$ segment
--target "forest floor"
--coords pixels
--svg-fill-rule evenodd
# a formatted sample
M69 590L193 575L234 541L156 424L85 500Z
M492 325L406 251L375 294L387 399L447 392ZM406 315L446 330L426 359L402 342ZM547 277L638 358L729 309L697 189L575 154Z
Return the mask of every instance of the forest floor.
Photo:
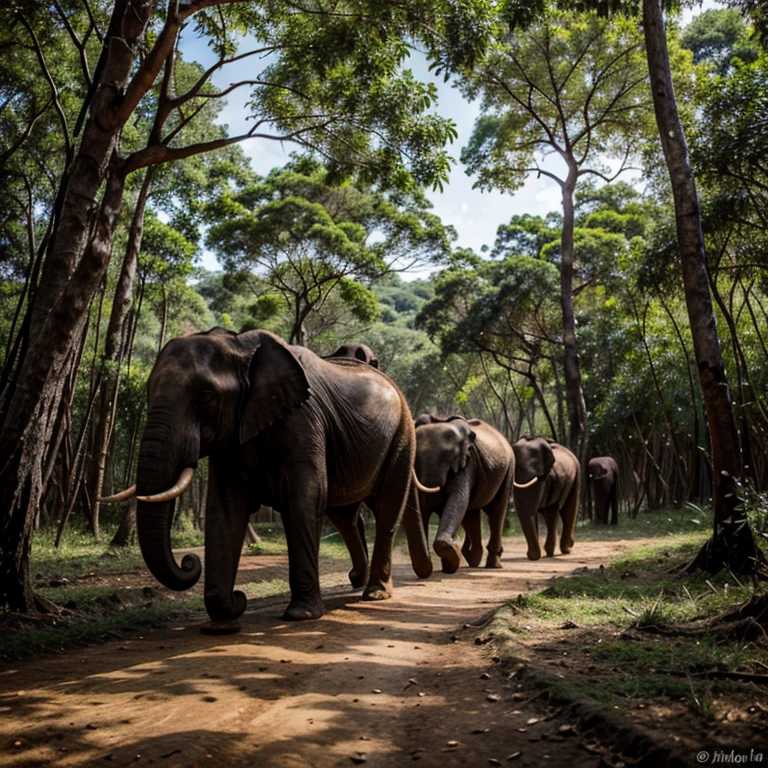
M86 766L101 765L330 767L362 764L392 768L415 762L423 766L537 765L614 766L634 762L619 754L632 738L615 739L605 728L613 710L666 743L679 744L687 764L696 765L698 750L731 746L765 748L766 711L752 682L716 690L703 712L692 712L683 695L652 688L630 692L608 680L627 677L621 663L644 666L639 659L592 653L595 648L612 646L635 618L620 607L649 604L646 590L606 591L617 604L592 610L580 598L601 581L620 579L628 557L638 571L647 567L648 546L675 548L674 538L638 538L638 526L623 539L621 529L583 533L570 555L529 563L521 537L506 538L502 570L462 569L455 575L436 574L423 582L413 575L403 552L396 553L394 599L378 603L366 602L346 584L347 559L335 549L324 556L322 583L327 612L318 622L286 623L279 618L286 604L287 560L284 554L243 555L237 580L250 596L240 634L222 637L203 636L198 629L205 616L193 606L165 628L116 629L105 642L5 663L0 668L0 764L16 766ZM168 598L144 568L67 577L66 588L111 589L110 595L99 594L105 613L128 614L130 599L147 604ZM600 724L573 706L588 694L608 713ZM573 618L563 622L562 611L573 602ZM574 589L583 577L595 583ZM703 701L691 686L691 701ZM599 691L583 690L591 681Z

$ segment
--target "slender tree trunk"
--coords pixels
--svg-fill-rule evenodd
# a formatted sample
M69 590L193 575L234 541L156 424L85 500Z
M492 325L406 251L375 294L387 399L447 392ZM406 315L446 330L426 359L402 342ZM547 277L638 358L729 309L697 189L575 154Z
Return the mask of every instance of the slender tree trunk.
M587 444L586 423L586 412L581 381L573 302L574 240L574 196L577 174L575 164L569 168L568 176L562 187L563 224L561 243L561 301L563 325L564 371L568 425L568 444L584 465L586 461Z
M100 514L99 498L102 494L107 456L117 410L121 367L127 341L125 321L131 306L143 233L145 209L152 185L153 167L149 167L146 173L137 199L124 258L115 290L105 341L99 400L96 407L97 417L94 423L93 445L96 460L91 463L87 486L89 496L92 501L92 516L97 522Z
M714 484L715 525L733 516L736 500L732 478L739 478L743 471L740 447L710 294L704 245L695 180L690 165L687 147L673 89L662 10L660 0L643 0L643 23L653 100L657 124L671 183L674 198L678 245L682 268L684 288L695 355L711 440Z

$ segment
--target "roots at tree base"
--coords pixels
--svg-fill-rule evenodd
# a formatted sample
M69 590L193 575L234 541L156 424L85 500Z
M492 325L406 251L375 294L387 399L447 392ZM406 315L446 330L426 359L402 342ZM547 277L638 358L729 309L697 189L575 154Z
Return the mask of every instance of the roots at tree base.
M702 570L714 575L725 568L738 575L761 575L766 578L764 570L767 558L757 546L751 528L744 518L735 520L726 520L720 523L712 537L705 542L693 560L682 571L688 573Z

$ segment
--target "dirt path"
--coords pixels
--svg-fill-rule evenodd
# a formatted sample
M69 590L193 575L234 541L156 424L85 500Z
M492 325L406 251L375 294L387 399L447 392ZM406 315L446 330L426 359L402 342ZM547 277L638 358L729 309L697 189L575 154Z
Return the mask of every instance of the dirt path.
M599 758L579 747L578 738L558 735L559 722L544 720L541 708L523 697L490 658L488 650L473 643L480 630L469 626L506 599L538 586L552 576L585 566L594 567L642 541L577 543L573 555L531 563L525 559L522 539L508 539L501 570L463 569L451 577L437 572L428 581L419 581L402 561L395 568L396 598L382 603L368 603L339 583L338 574L331 574L324 585L327 613L320 621L293 624L280 621L286 597L250 601L239 635L224 637L201 636L198 624L187 624L46 659L15 664L0 673L0 764L15 766L98 766L153 765L184 768L195 766L279 766L285 768L367 765L392 767L413 764L438 767L504 765L511 754L523 753L508 764L537 766L548 758L571 767L596 766ZM243 579L253 580L261 558L243 558ZM270 558L270 566L280 567L279 559Z

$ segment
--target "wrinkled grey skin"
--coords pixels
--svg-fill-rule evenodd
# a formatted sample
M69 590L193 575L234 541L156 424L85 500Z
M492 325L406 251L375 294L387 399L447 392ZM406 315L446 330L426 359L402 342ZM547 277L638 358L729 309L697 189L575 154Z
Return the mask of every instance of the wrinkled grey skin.
M590 496L594 504L595 515L594 522L598 524L608 524L609 513L611 509L610 525L618 525L618 495L619 471L616 461L610 457L595 457L589 461L587 468Z
M377 369L379 368L379 360L373 351L368 345L361 343L349 343L343 345L331 354L323 359L342 358L356 359Z
M171 487L184 467L196 465L199 458L208 455L210 475L205 524L205 608L216 625L230 625L243 613L247 600L233 588L249 514L264 504L281 512L288 545L291 599L283 617L296 620L317 618L324 612L318 577L318 549L323 516L327 511L350 526L360 502L366 500L376 516L376 536L365 597L379 600L392 595L391 566L392 540L409 494L415 453L415 436L410 412L399 389L383 374L369 366L347 361L325 361L304 347L291 347L272 333L256 330L238 335L220 328L171 340L160 353L148 383L148 413L138 461L137 495L151 495ZM175 590L188 589L198 581L202 568L198 557L186 554L179 568L169 545L174 502L137 502L137 530L142 553L152 574L164 585ZM419 575L428 576L432 568L426 541L416 514L406 525L414 568Z
M351 585L355 588L363 587L367 583L368 571L368 551L364 525L359 504L358 509L354 514L350 525L348 517L338 515L329 510L328 516L339 532L347 547L352 561L352 567L348 574ZM337 359L356 361L379 369L379 360L371 348L367 344L357 342L344 344L331 354L322 358L331 362Z
M433 512L438 514L440 521L432 549L441 557L443 573L454 573L458 569L462 553L471 567L479 567L483 550L480 510L485 509L490 527L486 568L501 568L502 534L514 471L514 454L508 442L494 427L479 419L466 420L458 416L443 418L422 414L416 421L416 474L423 485L442 488L438 494L418 493L422 522L427 533L429 518ZM461 550L453 539L460 524L464 527L465 537Z
M514 504L528 545L527 556L530 560L538 560L541 556L538 529L539 511L544 515L547 531L545 550L548 557L554 557L558 513L562 520L562 531L560 541L560 550L564 555L570 552L574 542L573 533L578 510L579 498L580 466L577 458L571 451L555 442L541 437L524 437L514 444L513 449L515 456L515 484L524 484L536 477L537 481L533 486L523 489L514 486Z

